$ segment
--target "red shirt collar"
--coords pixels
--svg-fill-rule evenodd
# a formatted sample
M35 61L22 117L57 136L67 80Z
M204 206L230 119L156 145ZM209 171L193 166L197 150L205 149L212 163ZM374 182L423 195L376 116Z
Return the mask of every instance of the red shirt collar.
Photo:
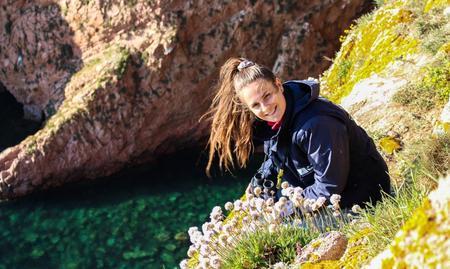
M280 127L283 121L284 117L284 114L282 118L280 121L276 122L267 121L267 123L271 128L273 130L278 130Z

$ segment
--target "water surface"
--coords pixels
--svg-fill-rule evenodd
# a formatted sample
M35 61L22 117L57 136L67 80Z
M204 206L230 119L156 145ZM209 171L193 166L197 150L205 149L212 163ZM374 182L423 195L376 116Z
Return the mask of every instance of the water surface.
M256 167L253 161L249 168L235 173L235 178L229 174L209 180L204 173L205 164L198 150L189 150L172 157L167 157L152 165L144 165L127 169L115 175L86 183L77 183L39 193L17 200L0 203L0 268L176 268L181 259L185 258L189 243L187 233L189 227L198 226L207 220L212 207L240 197Z

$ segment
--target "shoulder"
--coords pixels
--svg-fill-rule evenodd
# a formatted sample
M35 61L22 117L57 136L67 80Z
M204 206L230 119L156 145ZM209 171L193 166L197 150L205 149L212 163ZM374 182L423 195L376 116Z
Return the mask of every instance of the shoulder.
M326 133L335 132L345 131L347 128L345 123L340 119L336 117L330 115L324 114L314 114L309 117L305 120L301 120L294 122L292 130L293 130L292 135L293 140L298 142L309 139L311 135L316 134L322 134Z

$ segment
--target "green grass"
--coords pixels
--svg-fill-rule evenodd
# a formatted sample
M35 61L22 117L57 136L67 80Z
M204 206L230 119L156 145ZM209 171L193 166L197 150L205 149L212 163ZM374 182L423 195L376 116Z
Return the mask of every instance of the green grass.
M428 138L410 147L407 151L399 153L398 158L403 180L399 185L393 184L395 196L391 196L385 195L383 201L375 205L369 205L361 214L360 225L354 225L348 224L341 229L346 232L350 238L357 235L361 230L361 226L369 227L370 232L365 235L367 242L363 244L358 252L364 259L358 260L358 264L352 264L352 266L360 267L387 247L392 241L395 235L421 204L430 191L437 185L437 179L448 171L448 165L450 162L450 135L434 138Z
M363 210L361 214L361 222L369 225L372 232L368 234L366 238L368 241L365 252L367 252L369 258L375 257L380 252L385 249L387 245L391 242L397 232L402 226L411 216L416 208L420 206L424 197L426 196L427 190L423 188L416 181L412 184L405 184L395 188L396 195L394 196L385 195L384 200L376 205L369 205L367 209ZM354 235L360 230L358 226L349 225L347 227L349 235Z
M275 232L269 232L267 228L263 229L259 229L253 233L250 233L240 239L234 248L229 252L228 252L224 261L223 268L268 268L269 266L281 261L287 263L292 263L296 256L297 243L303 246L313 239L318 236L318 233L313 233L308 229L289 226L282 226Z
M448 42L450 33L448 26L448 19L443 13L443 7L431 9L428 13L423 13L415 22L413 25L415 28L419 38L422 40L421 48L425 51L429 52L432 55L436 54L443 45Z

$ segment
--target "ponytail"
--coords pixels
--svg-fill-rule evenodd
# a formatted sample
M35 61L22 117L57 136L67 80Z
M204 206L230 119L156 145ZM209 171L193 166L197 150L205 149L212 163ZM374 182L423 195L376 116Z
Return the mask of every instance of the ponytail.
M217 91L209 110L202 116L200 120L208 114L212 114L211 131L208 143L209 145L209 158L206 169L206 173L210 178L210 171L216 151L219 158L219 166L222 171L224 168L229 171L235 166L235 160L241 169L246 166L251 153L253 153L254 147L252 140L252 128L255 117L238 98L238 93L240 89L259 78L265 79L275 83L275 75L267 68L254 63L244 58L229 58L220 69L219 80L216 89Z

